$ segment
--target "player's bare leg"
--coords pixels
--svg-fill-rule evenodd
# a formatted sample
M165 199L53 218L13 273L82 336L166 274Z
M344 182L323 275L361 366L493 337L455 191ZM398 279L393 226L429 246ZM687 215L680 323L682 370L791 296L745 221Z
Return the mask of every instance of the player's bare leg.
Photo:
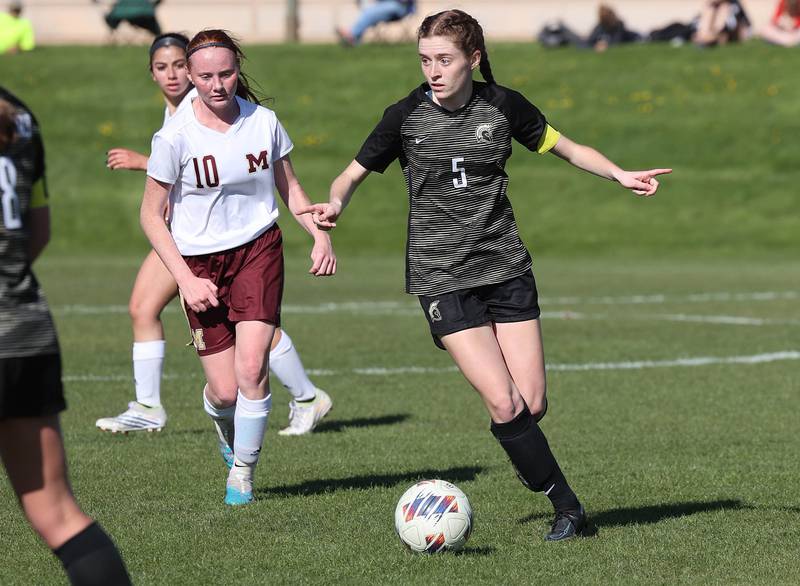
M73 584L102 583L111 585L130 584L124 565L114 544L101 528L87 515L77 505L68 481L64 449L57 416L31 418L13 418L0 422L0 453L11 483L23 510L32 527L61 560Z
M142 263L136 278L129 303L129 310L133 331L133 360L136 401L129 403L127 410L117 416L99 419L96 423L97 427L105 431L128 433L132 431L159 431L166 425L167 415L161 404L160 389L165 351L164 333L160 315L166 305L177 296L178 289L176 283L156 253L151 250Z
M494 324L496 338L499 344L508 370L517 388L528 406L530 411L538 421L544 416L547 407L546 398L546 377L544 355L540 321L536 319L519 322L503 323Z
M586 520L583 508L567 482L550 448L546 438L529 409L510 372L492 324L487 324L444 336L440 339L463 374L481 396L492 418L491 431L507 453L520 479L526 487L535 492L544 492L552 503L556 512L552 527L545 538L550 541L558 541L580 535L584 531ZM513 336L519 332L504 332L504 341ZM521 360L515 355L511 359L512 364Z

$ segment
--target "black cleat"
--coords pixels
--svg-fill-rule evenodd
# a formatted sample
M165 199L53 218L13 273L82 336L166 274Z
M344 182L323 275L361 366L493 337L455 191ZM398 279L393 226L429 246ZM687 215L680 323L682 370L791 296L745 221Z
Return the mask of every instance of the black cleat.
M550 531L545 537L545 541L561 541L580 536L588 535L587 528L587 519L583 506L577 511L557 511Z

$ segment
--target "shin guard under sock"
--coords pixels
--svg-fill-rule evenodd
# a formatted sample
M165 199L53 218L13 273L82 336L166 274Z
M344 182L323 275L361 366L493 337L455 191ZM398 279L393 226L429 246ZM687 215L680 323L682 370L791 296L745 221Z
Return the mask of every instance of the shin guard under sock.
M116 547L110 538L97 523L93 523L54 550L54 554L60 559L73 586L129 586L131 582L121 557Z
M569 486L557 462L550 449L546 438L526 406L515 418L506 423L491 422L491 431L508 455L520 479L526 487L535 492L545 492L555 508L560 511L578 510L580 506L578 499Z

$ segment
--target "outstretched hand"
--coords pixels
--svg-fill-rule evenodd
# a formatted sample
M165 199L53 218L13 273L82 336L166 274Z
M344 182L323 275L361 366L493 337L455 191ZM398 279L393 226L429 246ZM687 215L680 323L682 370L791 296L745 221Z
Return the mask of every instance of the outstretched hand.
M342 210L341 206L334 203L325 203L323 204L312 204L299 210L297 214L311 214L314 224L322 230L330 230L336 227L336 221Z
M624 187L632 190L634 194L641 196L649 197L655 194L660 183L654 178L659 175L672 173L672 169L653 169L645 171L624 171L614 178Z
M133 170L147 170L148 157L138 152L123 148L113 148L107 152L107 159L106 163L108 168L114 170L120 169Z

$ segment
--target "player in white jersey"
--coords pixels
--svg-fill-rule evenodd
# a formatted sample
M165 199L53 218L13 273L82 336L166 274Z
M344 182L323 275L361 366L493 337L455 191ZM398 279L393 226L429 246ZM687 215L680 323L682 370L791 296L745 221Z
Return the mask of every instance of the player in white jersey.
M158 431L166 425L167 415L161 401L160 390L165 351L164 333L160 313L178 295L177 283L152 249L142 263L136 278L129 303L134 342L132 351L136 400L129 403L128 409L116 416L98 419L95 426L109 432ZM307 375L292 340L287 333L277 329L270 352L270 366L272 371L291 394L289 425L280 431L280 435L299 435L310 432L333 406L328 394L316 388ZM153 79L158 85L165 99L164 124L189 104L197 94L188 76L186 65L186 48L190 40L180 33L166 33L156 38L150 46L150 71ZM107 165L110 169L146 170L149 156L126 148L113 148L108 152Z
M280 307L283 285L282 238L276 222L278 214L275 187L298 222L314 237L311 273L318 276L334 274L337 263L327 234L317 229L310 217L297 213L310 203L294 173L288 154L294 146L273 112L242 98L255 99L240 71L241 50L225 31L209 30L197 34L187 46L187 67L199 97L172 118L153 138L141 214L141 224L155 250L179 285L195 343L208 382L203 394L205 408L215 423L220 441L233 449L234 460L227 479L225 502L235 506L253 501L253 474L261 449L271 402L267 373L269 348L276 327L280 325ZM171 229L163 222L162 209L169 200Z

